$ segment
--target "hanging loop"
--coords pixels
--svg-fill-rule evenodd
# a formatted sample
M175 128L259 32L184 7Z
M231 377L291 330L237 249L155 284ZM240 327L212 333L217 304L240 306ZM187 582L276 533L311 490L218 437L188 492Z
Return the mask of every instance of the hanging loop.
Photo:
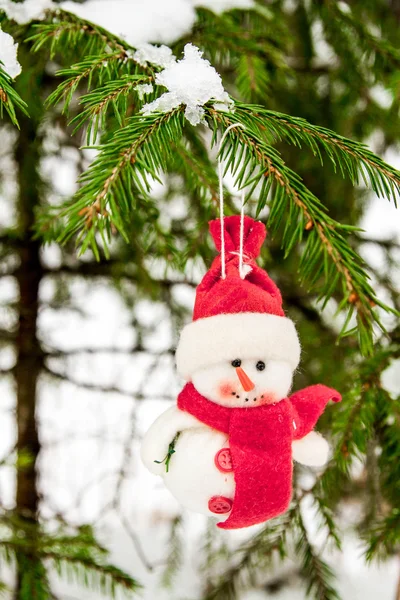
M233 129L237 127L246 128L242 123L234 123L227 128L221 138L218 149L218 167L219 189L219 206L221 230L221 275L222 279L226 279L225 250L224 214L224 202L223 179L223 173L222 160L220 156L221 150L228 133ZM241 218L240 225L240 239L239 262L239 273L241 278L243 279L245 275L243 273L243 247L244 225L244 208L245 194L243 189L242 192Z
M242 280L245 278L245 273L243 267L243 256L244 234L244 210L245 196L245 192L243 188L241 196L241 205L240 228L240 236L239 259L239 274Z

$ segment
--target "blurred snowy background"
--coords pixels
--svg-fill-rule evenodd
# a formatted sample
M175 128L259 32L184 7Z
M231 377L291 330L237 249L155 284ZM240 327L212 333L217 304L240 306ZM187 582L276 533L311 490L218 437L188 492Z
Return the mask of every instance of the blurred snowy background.
M183 512L161 482L145 470L139 459L140 438L154 419L173 402L182 385L175 372L173 351L181 323L190 319L196 287L207 265L190 263L185 277L171 270L166 273L165 295L157 300L137 296L137 287L128 267L114 278L112 268L96 267L90 254L80 259L52 244L41 249L43 272L40 287L38 338L45 354L45 368L39 382L37 411L41 448L38 467L41 512L45 518L61 518L74 524L93 523L102 541L111 549L113 560L144 583L143 600L194 600L198 598L205 576L200 549L205 542L210 525L205 518ZM251 0L90 0L83 4L64 2L63 6L121 36L134 45L146 41L171 42L190 31L196 17L194 7L200 5L216 10L251 6ZM366 567L360 542L351 531L358 505L348 505L341 516L343 530L348 529L342 553L331 553L321 545L315 529L315 542L337 572L342 600L394 599L400 573L399 558ZM3 254L0 284L0 325L1 415L0 458L9 454L16 442L14 381L10 372L16 359L11 339L17 324L18 289L15 277L17 258L12 251ZM93 151L80 149L55 127L46 131L46 152L39 165L50 202L55 203L74 194L79 173L93 159ZM400 271L396 263L388 265L381 247L372 240L388 240L396 246L392 257L400 259L400 220L393 205L369 193L361 223L368 241L360 247L367 262L398 287ZM296 565L287 560L243 595L241 600L302 600L306 597ZM5 230L15 225L15 165L13 161L14 133L2 127L0 151L1 186L0 191L1 229ZM171 528L178 523L174 530L181 539L183 562L169 590L161 586L162 573L169 553ZM164 223L185 218L189 210L183 190L164 203L165 189L157 185ZM15 474L13 467L2 466L0 473L0 500L5 509L14 506ZM26 0L24 9L0 0L0 6L7 6L21 23L40 14L49 2ZM400 365L397 361L385 373L385 387L397 394L400 389ZM64 600L83 598L80 589L55 579L57 597ZM220 538L231 550L250 534L219 532ZM159 264L149 258L145 266L155 278L160 278ZM384 158L399 169L400 156L391 150ZM313 509L304 500L304 511L313 530ZM86 590L84 598L93 600L101 597ZM331 323L333 318L329 304L324 314ZM379 151L378 139L373 137L368 142ZM377 90L378 102L385 102L385 95Z

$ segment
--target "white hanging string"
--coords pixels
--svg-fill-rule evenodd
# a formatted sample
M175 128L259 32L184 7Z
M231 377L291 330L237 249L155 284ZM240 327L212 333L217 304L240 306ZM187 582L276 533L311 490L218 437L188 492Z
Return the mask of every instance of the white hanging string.
M240 236L239 259L239 274L242 279L246 278L243 268L243 255L244 233L244 210L245 196L245 192L243 188L241 196L241 206L240 229Z
M223 143L230 130L237 127L241 127L245 129L244 125L240 123L234 123L227 128L221 138L218 149L218 166L219 188L219 200L220 204L219 208L220 214L221 236L221 275L222 279L226 279L225 250L224 218L224 206L223 183L223 168L220 154ZM245 278L242 276L243 266L243 246L244 224L244 191L242 191L242 207L241 212L240 235L239 269L240 277Z

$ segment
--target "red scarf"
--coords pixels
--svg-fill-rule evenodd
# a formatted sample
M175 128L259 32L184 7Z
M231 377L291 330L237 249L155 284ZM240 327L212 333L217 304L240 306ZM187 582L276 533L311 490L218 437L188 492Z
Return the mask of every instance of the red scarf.
M229 441L236 487L232 510L227 520L217 524L222 529L235 529L261 523L286 511L290 503L292 491L292 455L291 444L294 439L300 439L310 432L330 399L340 401L341 397L336 391L319 384L306 388L275 404L248 408L232 408L224 407L208 400L197 392L190 382L183 389L178 398L178 407L182 410L188 412L205 424L219 431L229 434Z

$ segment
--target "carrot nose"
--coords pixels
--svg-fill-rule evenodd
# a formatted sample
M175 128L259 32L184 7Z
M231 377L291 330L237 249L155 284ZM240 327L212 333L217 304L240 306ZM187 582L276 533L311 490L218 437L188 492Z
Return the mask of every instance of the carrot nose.
M243 388L246 392L253 390L255 386L254 384L245 372L242 367L237 367L236 370L238 377Z

